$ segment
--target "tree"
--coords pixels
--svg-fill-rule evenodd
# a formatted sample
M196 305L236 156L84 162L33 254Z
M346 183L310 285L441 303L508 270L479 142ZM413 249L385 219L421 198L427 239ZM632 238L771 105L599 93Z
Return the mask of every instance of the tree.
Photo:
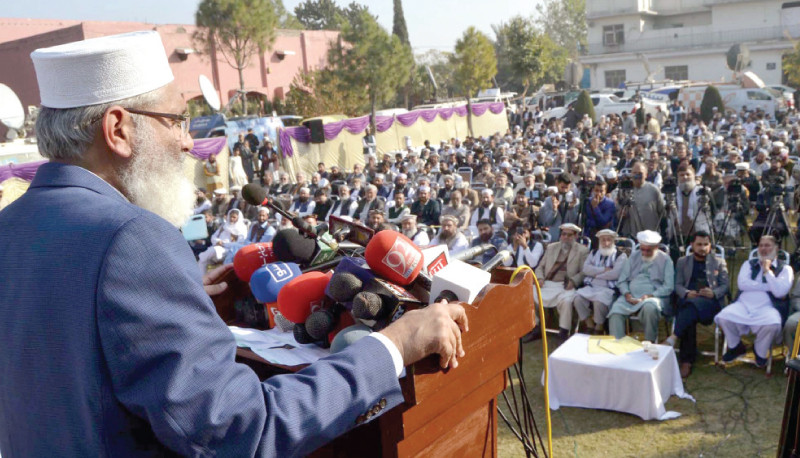
M290 12L286 10L282 0L274 0L275 5L276 15L278 19L278 27L284 29L304 29L303 24L299 21L295 15Z
M784 55L782 64L783 70L787 77L788 83L795 87L800 86L800 40L794 46L793 51Z
M332 0L306 0L295 7L295 15L298 21L308 30L340 30L348 23L352 23L363 12L368 12L368 8L355 2L351 2L347 8L341 8Z
M347 23L341 33L341 40L329 50L329 60L337 76L347 88L365 88L368 94L373 126L376 107L394 99L398 89L404 86L408 80L413 63L413 58L409 48L401 43L398 37L389 34L368 11L362 10L353 21Z
M326 114L341 113L351 116L356 116L363 112L368 96L364 87L358 88L349 87L346 83L340 80L336 72L330 69L324 69L306 73L297 73L291 85L286 100L286 105L292 107L298 115L305 117L312 117Z
M470 98L476 95L478 91L490 87L491 79L497 74L497 61L492 43L488 37L471 25L456 43L453 58L453 64L455 68L454 77L461 94L467 99L468 111L467 116L469 131L472 136L472 114Z
M585 13L586 9L586 0L546 0L536 6L539 14L538 22L545 35L549 37L558 45L564 48L570 57L574 57L585 52L587 43L587 36L588 32Z
M712 85L708 85L704 93L700 108L701 117L705 123L709 123L713 117L713 108L716 107L720 113L724 113L724 103L718 89Z
M579 94L577 99L574 105L574 109L577 114L581 117L585 114L589 116L592 120L596 119L595 111L590 95L587 90L582 90Z
M393 19L393 27L392 34L398 37L404 45L410 46L410 42L402 5L402 0L393 0L394 4Z
M414 83L412 90L411 98L423 102L434 97L443 98L449 98L454 97L457 91L454 76L454 72L453 57L452 53L436 50L430 50L415 57L417 68L415 72ZM434 88L426 69L429 67L438 88L434 94Z
M270 0L203 0L198 7L195 17L198 28L193 37L206 49L219 48L229 65L239 72L240 91L245 91L243 71L249 64L252 57L266 51L274 42L278 17L275 4ZM246 99L242 96L242 107L246 114Z
M520 16L514 16L509 22L491 26L496 36L495 48L498 64L498 81L508 89L526 93L531 86L536 87L546 82L555 82L560 79L566 64L566 53L555 44L548 36L537 29L533 21Z

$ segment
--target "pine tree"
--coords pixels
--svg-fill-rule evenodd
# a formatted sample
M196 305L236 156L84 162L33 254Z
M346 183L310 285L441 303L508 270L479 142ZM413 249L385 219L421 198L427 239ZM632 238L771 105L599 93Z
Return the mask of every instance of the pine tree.
M402 5L402 0L394 0L394 6L393 27L392 34L398 37L403 44L410 47L410 42Z
M705 123L709 123L713 117L713 108L716 107L720 113L724 113L724 104L721 96L717 88L710 84L705 90L700 109L701 117Z
M589 92L583 89L579 94L574 106L575 112L581 117L586 113L592 120L596 120L594 107Z

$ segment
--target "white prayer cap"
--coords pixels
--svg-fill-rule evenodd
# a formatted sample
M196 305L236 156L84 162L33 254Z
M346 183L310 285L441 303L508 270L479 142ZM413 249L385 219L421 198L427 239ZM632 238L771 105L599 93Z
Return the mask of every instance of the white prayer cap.
M227 190L224 188L220 188L213 191L214 194L219 196L223 196L227 194Z
M561 225L560 224L559 228L561 231L568 230L573 231L577 234L581 233L581 228L575 224L571 223L566 223Z
M417 216L413 214L407 214L401 218L401 222L405 222L405 221L409 220L416 224L417 220Z
M616 238L618 237L618 234L614 231L610 229L604 229L596 233L596 237L608 236Z
M230 189L231 193L241 191L242 187L240 186L232 186Z
M679 137L675 137L674 140L675 143L684 143L684 141L685 141L683 137L677 136Z
M654 231L650 230L645 230L637 233L636 238L639 243L645 245L657 245L661 242L662 238L660 234Z
M612 169L606 173L606 179L615 179L617 178L617 174L616 170Z
M423 186L419 186L418 191L421 192L430 192L430 187L425 185L421 185Z
M735 165L737 171L746 171L750 169L749 163L747 162L740 162Z
M775 148L781 148L785 146L785 143L781 141L774 141L776 142L772 142L772 147Z
M90 39L36 50L31 55L37 76L42 106L59 109L72 108L107 103L147 93L171 83L174 78L159 34L154 31L141 31Z
M724 141L724 137L720 135L718 135L714 137L714 141L716 142L720 142Z
M481 191L482 196L483 195L486 195L493 196L493 192L491 189L487 188L486 188Z
M407 174L403 173L399 173L401 174L398 174L396 178L407 179Z
M536 175L540 175L545 173L545 170L543 166L535 166L533 169L533 174Z

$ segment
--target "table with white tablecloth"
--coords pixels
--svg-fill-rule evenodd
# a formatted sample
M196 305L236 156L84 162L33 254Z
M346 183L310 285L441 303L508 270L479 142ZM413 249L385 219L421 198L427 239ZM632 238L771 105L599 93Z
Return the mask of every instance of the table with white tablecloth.
M673 347L658 345L659 357L655 360L641 349L622 355L588 353L589 335L577 334L566 341L549 356L549 388L551 409L556 410L563 406L611 410L631 413L645 420L657 419L664 420L679 417L680 413L666 410L665 403L672 394L695 401L684 389Z

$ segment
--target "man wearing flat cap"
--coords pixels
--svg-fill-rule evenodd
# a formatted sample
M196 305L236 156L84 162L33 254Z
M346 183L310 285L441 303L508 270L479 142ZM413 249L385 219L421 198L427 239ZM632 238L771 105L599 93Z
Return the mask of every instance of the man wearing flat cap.
M572 319L572 305L576 289L583 284L584 275L581 269L588 254L589 249L576 241L582 229L573 223L561 224L559 241L548 245L546 250L535 271L537 277L541 283L541 292L544 308L557 308L559 316L559 337L563 339L568 337ZM538 304L538 298L535 294L534 299Z
M618 235L612 229L604 229L596 233L598 248L590 252L583 265L582 271L584 275L583 286L578 289L572 305L578 314L578 319L584 323L588 333L600 334L603 332L607 315L615 293L616 283L620 275L622 268L628 256L614 245Z
M91 39L32 52L42 105L36 123L39 151L51 161L40 166L27 192L0 213L0 268L5 282L0 291L0 347L0 365L4 368L0 393L0 453L5 456L304 456L351 428L404 401L397 377L404 366L438 351L442 367L456 366L462 354L460 332L451 323L467 327L462 307L437 303L402 319L293 375L283 375L261 382L252 370L235 362L236 344L230 330L216 313L211 297L227 289L227 283L216 283L233 268L230 263L203 278L188 245L177 229L190 216L194 197L194 184L184 173L184 159L193 147L186 110L158 32L146 31Z
M658 335L658 324L661 314L670 315L669 300L674 288L674 270L673 263L669 256L658 248L662 238L656 231L645 230L637 233L638 249L635 250L624 264L616 285L621 295L613 304L608 316L610 334L619 339L626 335L625 321L629 316L637 314L644 327L645 339L656 343Z

